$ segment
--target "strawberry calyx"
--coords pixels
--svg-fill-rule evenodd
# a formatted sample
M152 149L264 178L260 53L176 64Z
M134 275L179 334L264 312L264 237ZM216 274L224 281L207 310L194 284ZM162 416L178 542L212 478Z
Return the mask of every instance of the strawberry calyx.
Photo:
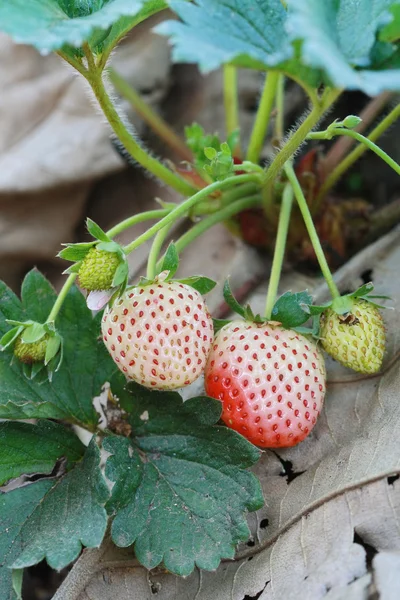
M65 249L58 253L58 257L75 263L63 273L78 273L80 286L89 292L111 290L118 287L123 292L126 287L128 279L129 271L126 255L121 245L112 240L93 220L87 218L87 228L90 234L95 238L92 242L72 244L65 244Z
M33 379L36 375L44 369L47 369L48 378L51 380L52 374L58 370L61 364L63 355L63 341L61 336L57 331L53 322L40 323L30 320L24 321L6 320L8 324L13 326L0 340L0 351L5 351L12 348L14 356L23 364L23 369L24 373L29 379Z
M385 295L371 294L374 290L374 286L372 282L370 282L363 285L353 292L331 300L321 305L310 305L310 315L320 315L329 309L331 309L337 314L345 318L350 314L355 303L359 300L363 300L368 302L378 308L387 308L384 306L374 301L380 299L389 299L391 298Z

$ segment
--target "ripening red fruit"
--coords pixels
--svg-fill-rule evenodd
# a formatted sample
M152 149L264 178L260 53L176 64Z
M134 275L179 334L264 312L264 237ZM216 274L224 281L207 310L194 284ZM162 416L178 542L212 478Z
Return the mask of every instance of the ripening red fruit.
M314 427L322 407L326 389L324 360L315 343L295 332L272 322L261 324L237 320L222 328L215 337L213 348L209 356L205 372L206 394L223 402L222 418L226 425L237 431L257 446L268 448L294 446L305 438Z

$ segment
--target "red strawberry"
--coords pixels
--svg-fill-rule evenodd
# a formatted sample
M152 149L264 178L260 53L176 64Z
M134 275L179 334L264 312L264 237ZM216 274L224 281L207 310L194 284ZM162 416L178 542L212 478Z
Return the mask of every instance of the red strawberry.
M212 345L213 335L213 322L201 295L189 285L171 281L163 281L128 289L112 306L106 309L102 321L102 330L104 343L119 368L127 377L149 388L168 390L176 389L190 384L202 374Z
M258 447L285 447L294 446L305 438L313 428L319 415L325 395L325 371L324 360L315 343L303 336L272 322L262 324L246 321L235 321L219 330L206 366L205 377L206 394L222 401L223 407L222 418L226 425L237 431Z

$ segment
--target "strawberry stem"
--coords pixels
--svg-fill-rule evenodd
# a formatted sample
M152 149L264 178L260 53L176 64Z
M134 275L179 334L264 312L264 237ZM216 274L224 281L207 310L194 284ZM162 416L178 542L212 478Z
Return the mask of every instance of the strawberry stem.
M236 131L240 129L239 120L239 116L237 82L237 67L228 64L223 66L223 79L224 99L224 103L226 123L226 134L227 138ZM238 139L237 146L232 150L235 156L240 157L241 155L240 143Z
M179 218L186 215L191 208L217 191L232 187L238 184L252 182L256 182L260 183L261 179L260 175L252 173L252 174L237 175L214 183L199 191L179 205L166 216L157 223L151 227L144 233L124 248L124 250L127 255L156 234L166 226L172 224Z
M103 112L114 132L126 150L132 157L136 161L147 170L169 186L185 196L189 196L195 191L193 187L148 153L138 142L125 125L114 105L105 87L101 71L95 66L93 54L87 44L83 46L88 64L88 70L85 75Z
M316 199L316 206L318 206L329 190L333 188L336 183L349 168L369 149L375 150L374 147L379 148L373 144L373 148L367 142L373 143L400 117L400 103L372 130L368 137L361 136L362 140L360 140L353 135L352 138L362 142L351 152L347 155L345 159L336 166L326 179L320 190ZM395 163L397 172L398 165Z
M276 298L281 274L285 250L288 231L293 200L293 188L290 184L286 184L283 193L276 241L273 260L266 301L265 314L266 319L270 320L272 311Z
M153 241L149 255L147 265L147 271L146 278L153 281L157 273L157 260L167 236L172 227L175 223L175 221L172 225L166 226L157 233Z
M138 114L151 128L182 160L192 162L193 158L192 153L183 140L164 120L161 116L156 113L153 109L129 83L119 74L113 69L109 67L108 71L110 79L116 90L124 97L128 100Z
M284 97L285 77L283 74L279 74L278 83L277 83L275 103L276 113L274 131L274 136L279 144L283 138L285 129L284 128Z
M243 198L226 206L198 222L179 238L175 243L175 247L178 253L181 253L187 246L213 226L221 222L225 221L244 210L249 209L262 203L262 197L258 194ZM157 264L157 271L160 268L164 257L162 257Z
M293 168L292 164L288 162L285 166L285 171L293 190L301 212L320 267L333 299L340 297L340 293L335 283L320 242L318 234L315 228L309 208L302 189Z
M255 121L253 127L247 152L247 160L254 163L258 164L264 141L267 132L272 110L274 104L279 76L279 72L271 71L267 73L263 90Z
M77 277L77 273L71 273L68 277L61 290L58 296L46 321L46 323L50 323L54 322L60 310L67 295L75 281Z
M112 238L129 228L139 223L149 220L162 218L169 214L177 205L171 202L171 206L163 209L157 209L136 214L122 221L116 225L108 231L107 230L107 235Z

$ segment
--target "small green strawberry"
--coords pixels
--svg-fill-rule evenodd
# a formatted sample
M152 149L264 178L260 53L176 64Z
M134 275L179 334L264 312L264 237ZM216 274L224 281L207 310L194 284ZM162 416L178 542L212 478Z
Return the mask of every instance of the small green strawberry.
M89 291L102 290L106 290L111 288L114 280L115 273L120 263L120 258L117 253L112 253L108 251L99 249L96 245L89 250L89 251L81 263L78 275L81 287Z
M322 314L320 332L321 342L325 351L341 364L358 372L368 374L375 374L381 369L385 348L385 330L383 320L378 308L366 300L360 299L355 299L351 308L351 312L340 315L332 307Z
M48 342L50 336L47 334L37 341L32 343L27 343L22 341L21 337L17 338L14 347L14 355L22 362L26 364L31 364L39 362L43 362L45 360Z
M66 244L66 248L61 251L57 256L74 263L64 273L78 273L80 286L90 292L109 290L120 287L122 292L127 284L129 272L126 256L122 247L111 239L98 225L91 220L87 218L87 229L94 239L92 242L73 244Z
M354 292L335 299L321 306L309 306L310 314L315 315L320 315L319 336L324 350L340 363L347 367L364 374L375 374L381 369L385 348L385 327L379 308L385 308L375 303L375 299L388 299L388 296L372 295L373 283L367 283Z

